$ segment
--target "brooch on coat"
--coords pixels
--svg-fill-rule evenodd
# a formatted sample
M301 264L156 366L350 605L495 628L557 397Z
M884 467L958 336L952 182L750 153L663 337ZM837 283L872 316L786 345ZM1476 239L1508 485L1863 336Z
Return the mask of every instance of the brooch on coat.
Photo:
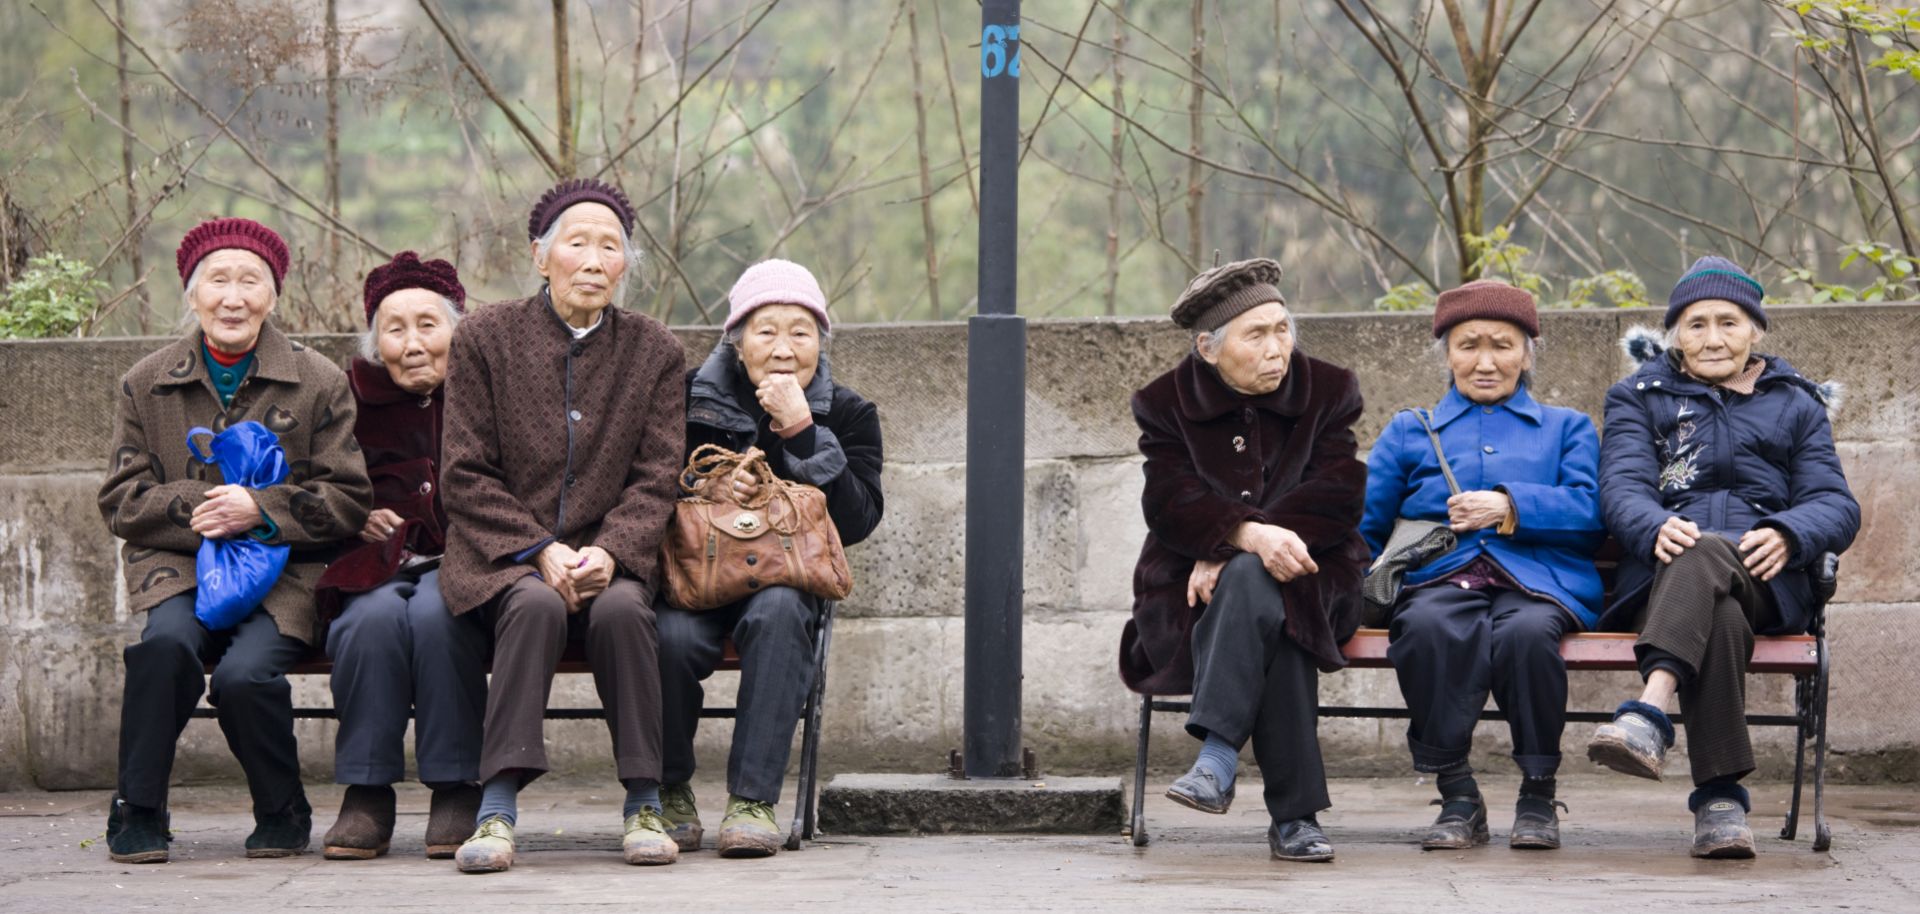
M1244 437L1237 435L1233 437L1231 442L1235 453L1244 453L1246 450L1246 441Z

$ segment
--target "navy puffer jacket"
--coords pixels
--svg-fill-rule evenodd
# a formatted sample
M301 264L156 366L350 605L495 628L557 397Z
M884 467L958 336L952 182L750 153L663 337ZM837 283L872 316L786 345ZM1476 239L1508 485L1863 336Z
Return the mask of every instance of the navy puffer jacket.
M1646 598L1657 563L1653 550L1659 528L1673 514L1736 542L1748 530L1771 526L1784 532L1791 549L1787 567L1770 583L1780 614L1780 626L1758 634L1805 632L1816 604L1812 588L1813 564L1823 554L1844 552L1859 531L1861 511L1847 484L1834 444L1823 391L1777 356L1762 356L1767 365L1750 396L1713 388L1683 373L1676 352L1663 352L1608 390L1599 483L1605 525L1624 550L1613 602L1599 621L1603 630L1630 630Z

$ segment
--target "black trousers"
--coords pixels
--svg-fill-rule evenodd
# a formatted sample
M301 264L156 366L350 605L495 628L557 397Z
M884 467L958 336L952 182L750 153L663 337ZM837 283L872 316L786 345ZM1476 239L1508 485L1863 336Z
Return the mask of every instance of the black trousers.
M696 770L693 743L704 699L702 681L711 676L721 657L724 638L732 636L741 661L733 738L728 760L727 779L729 793L768 803L779 801L796 725L813 679L813 629L817 612L815 600L790 587L773 587L732 605L706 611L687 611L657 607L663 712L665 783L686 783Z
M1778 613L1770 586L1747 571L1735 544L1722 536L1709 534L1657 571L1639 621L1636 651L1643 677L1662 667L1676 674L1692 775L1696 786L1720 778L1741 778L1756 767L1745 716L1746 672L1752 655L1754 632L1778 626Z
M265 610L257 609L233 628L212 633L195 617L193 590L166 600L149 611L141 640L124 650L125 680L120 737L118 789L127 802L144 807L165 807L177 742L203 692L217 709L218 724L247 779L256 816L286 812L302 794L289 684L285 675L306 649L300 640L281 634ZM210 677L202 672L206 662L218 663Z
M1527 778L1553 777L1561 760L1560 742L1566 719L1567 675L1558 644L1573 622L1567 611L1555 603L1509 588L1470 590L1442 583L1405 592L1389 626L1389 655L1409 712L1408 742L1416 771L1441 772L1468 760L1475 725L1490 693L1508 717L1515 762Z
M482 727L487 698L486 659L492 635L480 613L450 615L440 595L437 569L420 574L403 569L384 585L349 598L327 634L327 652L334 662L330 684L339 721L335 750L335 781L351 785L389 785L405 778L404 737L412 708L415 719L416 764L421 782L435 785L477 781Z
M1255 555L1243 553L1227 563L1192 635L1195 678L1188 732L1203 740L1210 732L1241 747L1250 739L1265 786L1265 803L1275 823L1310 816L1330 806L1317 731L1318 703L1318 669L1313 658L1284 632L1285 611L1280 588Z

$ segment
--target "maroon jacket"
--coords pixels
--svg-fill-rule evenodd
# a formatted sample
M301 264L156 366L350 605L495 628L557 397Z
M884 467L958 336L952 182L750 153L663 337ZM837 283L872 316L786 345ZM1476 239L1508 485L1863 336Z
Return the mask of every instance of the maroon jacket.
M1316 658L1323 671L1345 666L1339 647L1358 628L1360 583L1369 553L1357 529L1363 507L1366 472L1352 428L1363 410L1356 377L1349 371L1295 351L1282 387L1265 396L1245 397L1229 388L1212 368L1193 354L1133 395L1132 408L1141 430L1140 449L1146 458L1143 506L1149 532L1135 569L1133 617L1122 633L1119 670L1129 689L1148 694L1186 694L1192 686L1191 630L1205 608L1186 605L1187 580L1196 560L1226 560L1238 553L1226 540L1239 523L1253 521L1276 524L1302 536L1320 572L1283 584L1287 634Z
M356 539L330 564L317 585L317 598L323 619L336 612L344 596L373 590L391 579L409 555L438 556L444 551L447 520L441 501L439 477L444 384L423 397L398 386L384 366L356 357L350 366L349 381L358 409L353 435L361 447L373 487L374 507L392 510L403 519L403 526L383 543L369 543Z

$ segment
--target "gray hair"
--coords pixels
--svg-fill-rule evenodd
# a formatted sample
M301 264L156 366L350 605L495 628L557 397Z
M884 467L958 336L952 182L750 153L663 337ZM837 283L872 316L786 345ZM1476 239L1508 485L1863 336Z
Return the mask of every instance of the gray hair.
M1453 374L1446 357L1451 334L1455 328L1449 327L1445 336L1435 339L1429 348L1429 353L1441 366L1444 378L1450 387L1453 382ZM1533 385L1534 370L1538 365L1538 351L1543 345L1540 338L1523 335L1526 353L1533 366L1521 372L1519 383L1531 389Z
M1679 328L1677 319L1674 325L1666 328L1662 338L1663 349L1678 352L1677 348ZM1757 335L1764 335L1766 331L1753 317L1751 313L1742 308L1741 312Z
M644 262L643 253L635 246L630 232L623 226L620 232L625 267L616 283L610 303L615 306L624 307L632 278L638 274ZM564 209L545 232L536 239L534 256L535 279L545 281L538 273L539 265L547 260L566 212Z
M1210 330L1195 329L1191 333L1194 352L1200 354L1204 360L1210 361L1217 358L1225 342L1225 336L1219 332L1222 328L1217 327ZM1297 345L1299 339L1295 317L1291 309L1286 309L1286 323L1289 335Z
M737 350L744 335L747 318L743 317L731 327L725 330L723 334L723 341ZM832 332L830 328L822 325L816 316L813 321L821 337L821 350L825 353L832 338ZM775 301L767 304L781 304Z
M183 333L197 325L197 316L194 304L194 294L201 279L205 262L205 258L195 265L183 289L182 297L183 309L175 332ZM277 286L271 291L270 308L276 304L279 292Z
M367 361L374 364L382 364L378 353L377 328L371 324L360 339L359 355ZM456 327L462 318L452 299L442 296L438 299L443 313L450 329Z

